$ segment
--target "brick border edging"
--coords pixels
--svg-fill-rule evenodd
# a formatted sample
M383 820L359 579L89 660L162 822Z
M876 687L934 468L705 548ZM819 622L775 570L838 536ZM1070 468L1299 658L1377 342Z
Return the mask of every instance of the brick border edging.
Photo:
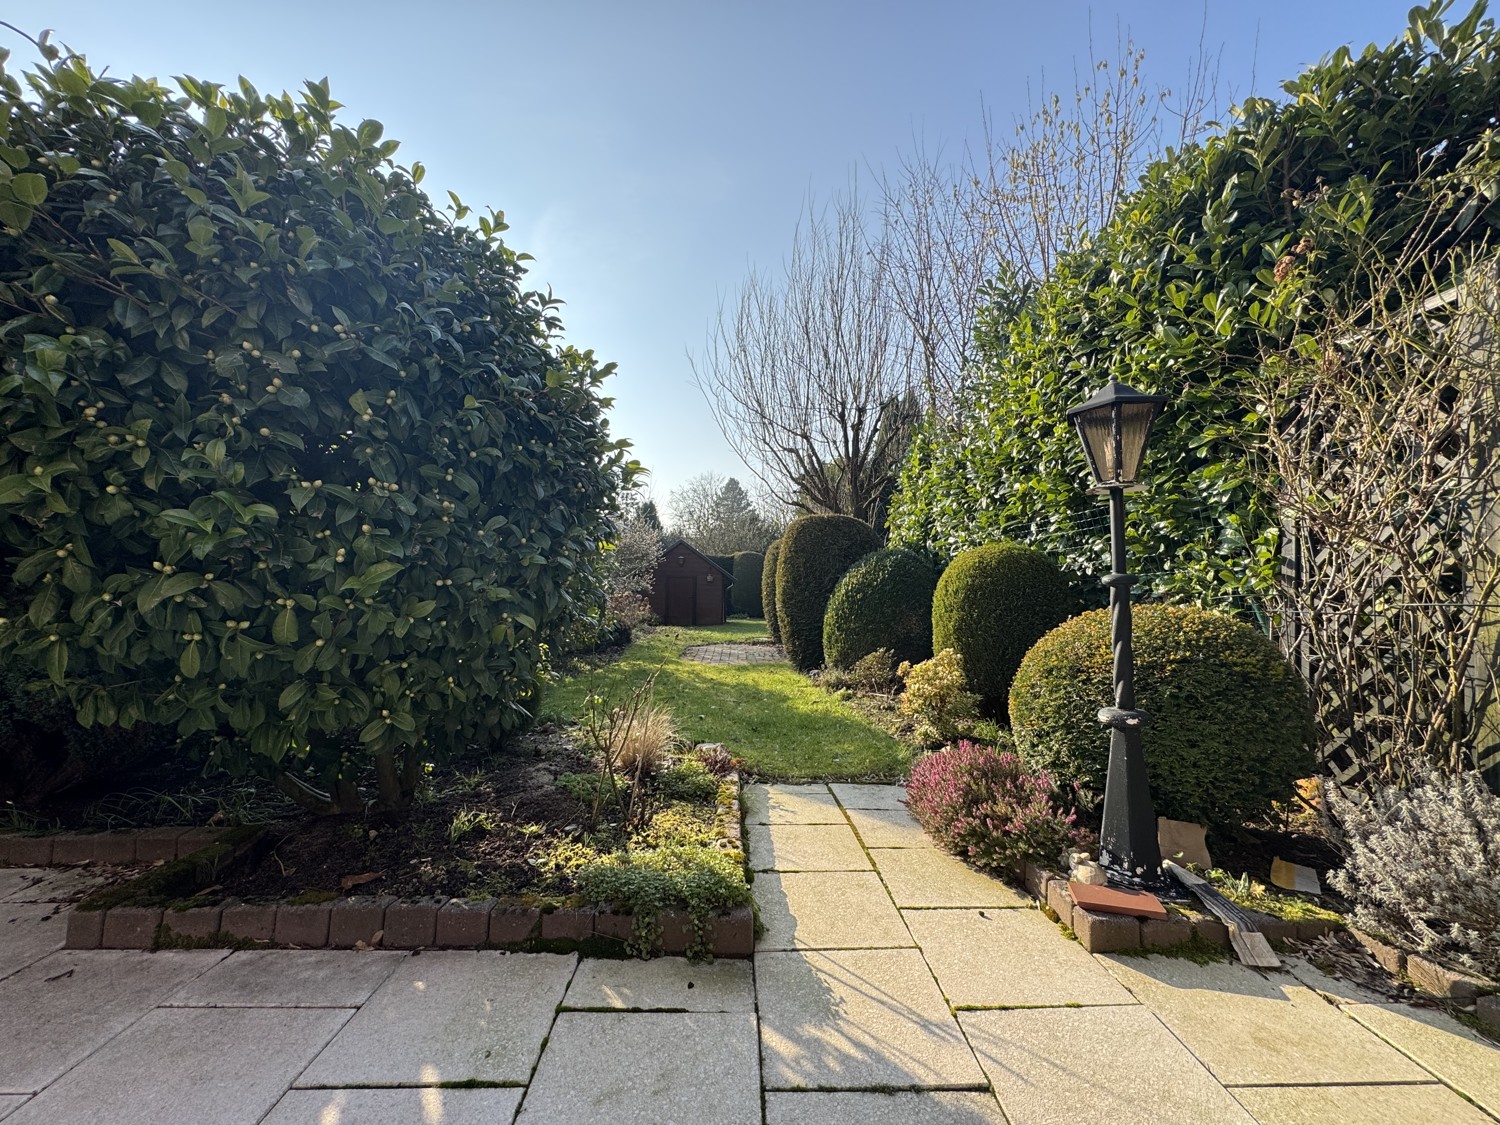
M119 864L166 861L185 857L215 842L232 829L193 827L167 827L150 829L88 833L61 833L34 836L15 833L0 833L0 867L57 866L79 864Z
M178 909L122 905L104 910L71 910L67 915L64 949L149 949L191 946L315 949L369 947L385 949L576 949L584 954L622 951L633 930L634 916L592 906L545 908L490 899L474 902L377 896L337 899L315 904L249 904L230 899L215 905ZM747 904L711 919L708 949L715 958L747 959L754 953L755 909ZM740 780L733 772L719 780L732 789L729 798L718 803L719 847L742 851ZM697 938L691 918L686 911L670 910L660 914L661 955L684 954Z
M1163 920L1149 920L1088 910L1075 905L1068 890L1068 879L1028 862L1023 872L1026 889L1044 909L1055 915L1060 923L1069 927L1089 953L1144 952L1173 948L1195 938L1225 948L1231 947L1227 929L1222 922L1210 917L1192 919L1175 915ZM1327 921L1294 922L1263 915L1259 919L1261 931L1269 941L1309 940L1346 928L1343 924Z

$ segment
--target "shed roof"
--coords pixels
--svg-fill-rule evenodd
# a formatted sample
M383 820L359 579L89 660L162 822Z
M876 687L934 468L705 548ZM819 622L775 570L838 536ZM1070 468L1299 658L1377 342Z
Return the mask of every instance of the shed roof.
M667 539L663 544L663 557L680 548L687 549L712 566L727 578L730 584L733 584L734 578L733 573L714 561L711 557L699 550L680 536L674 536Z

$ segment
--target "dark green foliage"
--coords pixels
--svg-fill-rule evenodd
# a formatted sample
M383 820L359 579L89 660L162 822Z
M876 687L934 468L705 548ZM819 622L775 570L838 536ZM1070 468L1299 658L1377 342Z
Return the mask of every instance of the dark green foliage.
M831 668L850 669L866 655L882 649L891 650L896 663L918 663L932 656L932 606L937 574L925 555L900 548L875 551L857 562L838 582L825 613L823 635L825 662Z
M1473 245L1490 237L1499 214L1492 202L1500 166L1491 120L1500 101L1500 35L1478 8L1459 23L1444 26L1440 4L1414 9L1408 34L1384 48L1336 52L1285 85L1285 99L1247 98L1236 121L1216 136L1160 160L1082 253L1061 262L1017 318L1010 293L980 320L972 395L954 411L963 432L931 424L915 441L889 521L894 542L926 542L949 552L1006 537L1026 540L1081 574L1108 570L1106 539L1077 436L1063 414L1114 375L1136 388L1172 397L1153 434L1144 494L1132 498L1131 549L1153 590L1205 601L1238 594L1254 605L1271 586L1279 560L1277 520L1252 456L1262 422L1246 382L1266 349L1281 350L1294 332L1315 332L1329 306L1356 307L1373 268L1392 258L1413 226L1432 208L1435 228L1450 222L1449 243Z
M860 558L881 546L880 537L869 525L846 515L810 515L794 520L783 537L777 562L776 595L778 625L790 662L800 670L809 671L823 664L823 622L830 597L842 576Z
M1142 738L1157 815L1231 829L1270 811L1271 802L1291 799L1295 781L1314 771L1310 706L1305 686L1271 641L1252 627L1229 616L1190 607L1144 605L1134 608L1135 685L1139 708L1150 717ZM1010 715L1016 746L1030 764L1050 771L1060 784L1074 782L1097 797L1102 795L1108 760L1109 735L1095 720L1098 709L1113 703L1109 610L1100 609L1078 616L1046 635L1026 655L1010 692Z
M748 551L736 554L733 558L734 585L733 590L733 606L736 613L754 618L763 616L762 585L766 557L758 552Z
M560 328L552 298L521 290L522 258L497 239L506 226L496 213L459 226L468 208L439 212L417 186L423 170L396 166L379 122L339 125L325 84L310 84L299 101L181 79L182 98L151 81L102 79L71 56L27 76L1 73L0 298L11 313L0 329L0 531L5 601L19 608L0 629L0 657L40 669L73 703L84 726L157 722L211 735L230 764L317 770L332 790L373 759L385 801L418 777L418 760L522 724L537 681L538 650L599 596L600 538L625 468L605 426L599 386L611 368L551 341Z
M760 589L762 609L770 638L774 643L780 643L781 635L776 606L776 583L778 570L780 549L782 540L778 539L769 544L765 552Z
M707 555L708 559L719 567L725 573L721 574L716 573L714 577L714 584L720 591L723 601L723 611L726 622L734 611L733 604L733 591L734 557L730 555Z
M1017 543L991 543L958 553L938 580L932 607L932 644L935 651L951 648L961 657L967 689L980 696L985 713L1003 715L1012 678L1024 655L1038 639L1077 608L1067 578L1045 554Z

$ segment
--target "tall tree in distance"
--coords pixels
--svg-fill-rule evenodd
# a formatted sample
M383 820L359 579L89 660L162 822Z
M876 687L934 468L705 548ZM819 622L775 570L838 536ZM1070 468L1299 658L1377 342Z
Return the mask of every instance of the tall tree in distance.
M672 531L706 554L731 555L744 551L763 552L779 531L779 526L761 513L738 480L707 471L671 493L673 520Z

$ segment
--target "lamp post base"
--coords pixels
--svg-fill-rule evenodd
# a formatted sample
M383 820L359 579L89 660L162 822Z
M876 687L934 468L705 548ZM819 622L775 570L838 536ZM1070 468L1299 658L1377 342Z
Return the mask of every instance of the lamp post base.
M1110 754L1100 838L1099 864L1112 886L1170 894L1176 884L1162 867L1154 809L1150 799L1140 733L1145 716L1131 709L1106 708L1100 712L1100 721L1110 729Z

